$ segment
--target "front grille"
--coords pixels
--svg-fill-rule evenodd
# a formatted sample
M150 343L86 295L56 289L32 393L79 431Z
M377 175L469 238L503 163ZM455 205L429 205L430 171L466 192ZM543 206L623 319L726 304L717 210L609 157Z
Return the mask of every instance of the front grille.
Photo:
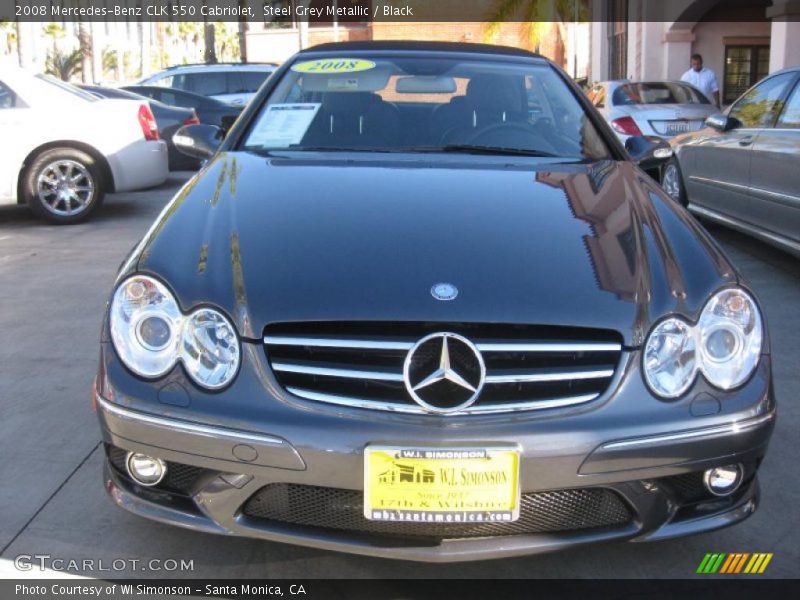
M519 519L515 522L454 524L390 522L370 521L363 516L363 493L359 491L295 484L271 484L258 490L243 506L243 515L275 523L298 525L316 528L389 536L446 539L485 537L572 531L623 526L631 522L633 515L625 501L613 490L602 488L573 489L522 494Z
M417 341L433 332L451 332L465 337L476 346L483 358L486 368L485 385L476 402L460 413L480 413L551 408L588 402L600 396L607 388L619 363L622 349L620 335L610 331L578 328L525 326L492 324L358 322L307 322L269 325L265 331L264 342L268 360L280 384L291 393L306 399L344 405L412 413L424 412L407 391L403 378L403 366L407 355Z
M174 462L166 461L167 470L163 480L151 489L156 489L188 496L194 494L206 482L215 476L217 472L202 468ZM127 450L110 445L106 445L106 450L109 460L115 469L124 477L129 478L126 467Z

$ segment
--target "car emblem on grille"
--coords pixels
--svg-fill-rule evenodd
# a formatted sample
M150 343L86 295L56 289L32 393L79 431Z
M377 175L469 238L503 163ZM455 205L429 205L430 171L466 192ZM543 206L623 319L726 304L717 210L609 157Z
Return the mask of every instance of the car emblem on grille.
M423 337L409 350L404 363L403 377L407 391L414 401L428 411L440 413L450 413L465 409L474 403L480 394L485 381L486 370L482 355L475 345L467 339L455 333L439 332Z
M452 300L456 298L458 294L458 290L456 286L450 283L442 282L443 283L438 283L432 286L431 291L432 296L437 300L446 301Z

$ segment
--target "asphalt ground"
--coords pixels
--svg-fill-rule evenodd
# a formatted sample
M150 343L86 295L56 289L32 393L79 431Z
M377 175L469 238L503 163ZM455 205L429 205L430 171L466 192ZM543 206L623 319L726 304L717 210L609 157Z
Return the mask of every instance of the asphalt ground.
M19 555L48 555L53 559L93 560L91 568L70 571L87 577L334 578L427 578L636 577L647 578L692 577L706 552L771 552L775 554L763 577L800 577L800 545L797 540L800 522L800 479L797 466L800 424L800 260L733 231L709 226L710 230L759 293L771 332L775 387L779 405L779 417L769 452L761 468L762 504L755 516L734 527L693 537L657 543L613 543L572 549L561 553L472 563L432 565L367 558L255 540L199 533L151 522L118 509L106 496L101 479L103 454L97 422L89 401L90 386L96 368L100 320L118 266L188 174L173 174L167 184L156 190L111 195L91 222L71 227L50 226L35 219L25 207L0 207L0 556L0 577L41 576L37 570L22 573L13 566ZM169 572L167 559L191 561L192 569ZM148 560L161 560L161 570L148 570ZM121 558L127 565L120 570L106 570Z

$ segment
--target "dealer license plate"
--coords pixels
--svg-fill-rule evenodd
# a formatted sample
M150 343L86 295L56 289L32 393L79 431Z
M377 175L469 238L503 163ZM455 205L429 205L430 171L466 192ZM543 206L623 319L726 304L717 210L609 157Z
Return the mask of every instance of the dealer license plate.
M406 448L371 446L365 449L364 515L369 520L440 523L512 522L519 517L519 453L517 449L501 448Z

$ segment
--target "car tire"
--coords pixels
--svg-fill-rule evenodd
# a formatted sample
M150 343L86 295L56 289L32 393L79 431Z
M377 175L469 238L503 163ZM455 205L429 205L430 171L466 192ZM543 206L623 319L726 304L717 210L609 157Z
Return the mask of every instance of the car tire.
M56 148L47 150L36 156L24 172L22 183L23 198L37 216L55 224L73 224L82 222L89 218L102 202L106 187L102 172L96 160L87 153L71 148Z
M688 207L688 202L682 174L678 162L673 158L665 165L662 173L661 182L662 187L669 196L684 207Z

